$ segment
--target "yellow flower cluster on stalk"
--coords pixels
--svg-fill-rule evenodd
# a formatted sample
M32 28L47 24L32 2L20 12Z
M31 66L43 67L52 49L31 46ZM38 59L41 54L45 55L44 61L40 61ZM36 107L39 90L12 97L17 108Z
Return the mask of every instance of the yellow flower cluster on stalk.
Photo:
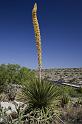
M40 30L38 21L37 16L37 4L35 2L35 4L32 11L32 17L34 29L36 41L36 44L38 56L38 62L39 74L40 82L41 80L41 75L42 61L42 55L41 42Z

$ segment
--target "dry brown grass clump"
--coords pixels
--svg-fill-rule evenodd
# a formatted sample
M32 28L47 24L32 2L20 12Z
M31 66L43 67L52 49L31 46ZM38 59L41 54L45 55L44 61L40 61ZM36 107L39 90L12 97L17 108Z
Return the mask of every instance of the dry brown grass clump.
M78 105L77 107L72 106L70 107L65 111L63 113L62 119L65 120L63 121L67 123L65 124L82 124L82 106Z

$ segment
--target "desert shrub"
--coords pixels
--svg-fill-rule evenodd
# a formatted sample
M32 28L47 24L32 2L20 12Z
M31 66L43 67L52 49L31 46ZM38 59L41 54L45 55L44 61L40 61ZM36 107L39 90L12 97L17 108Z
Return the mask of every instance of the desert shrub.
M77 92L82 94L82 88L81 87L79 88L76 89Z
M15 109L18 111L16 112L17 113L13 112L9 115L7 115L6 110L4 112L1 107L0 109L0 116L2 119L0 123L3 124L64 124L62 120L61 120L59 115L58 114L54 112L52 108L46 108L46 113L43 108L41 109L34 109L27 114L24 114L24 110L21 111L20 107L19 107Z
M73 97L77 97L78 95L76 89L72 87L68 86L65 86L61 89L63 89L64 94L68 94L68 96Z
M68 95L64 94L61 98L61 106L63 107L68 104L70 99Z
M41 82L38 80L31 82L26 84L24 88L24 92L27 97L28 101L29 101L29 105L33 108L44 108L51 104L54 100L54 99L59 93L59 89L56 88L58 87L56 87L51 83L47 81L41 81Z
M79 99L78 97L77 103L81 105L82 105L82 97L80 97Z
M29 81L33 80L32 79L36 78L35 73L31 70L25 67L21 67L20 65L14 64L6 64L8 65L3 64L1 65L0 66L0 93L4 91L7 87L8 85L15 84L21 84L21 86L24 82Z
M5 87L6 87L7 83L6 78L7 78L7 74L6 67L3 63L0 67L0 93L2 93L3 92Z
M12 101L16 99L15 98L17 90L16 86L12 84L8 84L4 90L5 95L6 94L8 101Z
M27 116L29 124L64 124L62 120L61 120L59 115L56 115L58 114L54 112L52 108L46 108L46 110L45 112L43 108L41 109L33 109L28 115L27 113L28 117Z
M59 89L60 95L61 98L62 96L66 95L70 97L77 97L78 95L76 89L72 87L68 86L64 86L60 84L61 85L57 85L55 86Z
M25 67L21 67L20 65L16 64L6 64L8 65L3 64L1 65L0 66L0 83L5 83L10 84L10 83L14 84L12 83L16 84L25 82L27 80L32 80L30 79L35 78L35 74L34 71L31 70Z
M7 85L4 83L0 83L0 95L3 91L4 92L5 89Z
M66 123L71 124L82 124L82 106L80 107L70 107L65 113L64 111L63 118L63 119Z

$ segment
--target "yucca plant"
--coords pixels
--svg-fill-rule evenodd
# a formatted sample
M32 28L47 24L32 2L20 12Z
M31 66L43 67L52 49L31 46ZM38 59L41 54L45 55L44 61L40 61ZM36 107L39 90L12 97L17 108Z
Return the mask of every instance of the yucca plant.
M38 63L39 75L40 83L41 81L41 75L42 61L42 55L41 42L40 30L37 16L37 5L35 2L35 4L32 11L32 18L34 29L36 42L36 45L38 57Z
M57 90L55 86L53 86L55 85L47 81L44 81L44 80L40 82L41 81L37 80L26 84L26 86L24 88L24 92L27 97L29 104L32 108L41 108L39 109L44 108L45 108L52 104L52 103L54 100L54 99L57 95L59 91L60 90Z

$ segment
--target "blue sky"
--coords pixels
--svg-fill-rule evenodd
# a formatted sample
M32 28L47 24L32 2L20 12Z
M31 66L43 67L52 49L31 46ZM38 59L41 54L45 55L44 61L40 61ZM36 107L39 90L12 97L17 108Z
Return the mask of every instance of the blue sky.
M82 67L82 16L82 0L0 0L0 64L5 63L5 64L10 63L20 64L20 65L29 67L30 68L37 68L37 56L35 40L34 35L34 31L33 29L31 13L34 3L37 2L38 6L38 18L40 26L41 32L42 46L43 68L48 68L69 67Z

